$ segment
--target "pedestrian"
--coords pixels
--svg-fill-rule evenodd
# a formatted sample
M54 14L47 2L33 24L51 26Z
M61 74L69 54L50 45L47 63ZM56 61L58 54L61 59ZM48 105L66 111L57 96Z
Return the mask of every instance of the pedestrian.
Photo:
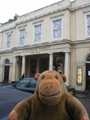
M22 74L24 75L22 75L20 80L24 78L25 77L25 73Z

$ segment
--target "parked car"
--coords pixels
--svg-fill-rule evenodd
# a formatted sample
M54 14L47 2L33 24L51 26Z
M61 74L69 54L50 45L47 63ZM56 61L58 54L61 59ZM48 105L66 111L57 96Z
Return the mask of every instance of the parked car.
M36 86L37 81L33 78L26 78L22 79L19 81L13 84L12 87L13 87L20 90L28 92L34 93Z
M33 78L25 78L21 80L12 85L14 88L24 91L34 93L37 81ZM67 89L70 94L75 95L75 89L70 87L66 86Z

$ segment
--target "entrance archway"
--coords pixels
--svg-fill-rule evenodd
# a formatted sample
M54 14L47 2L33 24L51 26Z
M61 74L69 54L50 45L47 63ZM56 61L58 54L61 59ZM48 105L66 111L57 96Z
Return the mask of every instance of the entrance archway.
M4 82L8 82L9 78L9 72L10 66L10 62L7 58L4 62Z
M89 54L86 59L86 89L90 89L90 54Z

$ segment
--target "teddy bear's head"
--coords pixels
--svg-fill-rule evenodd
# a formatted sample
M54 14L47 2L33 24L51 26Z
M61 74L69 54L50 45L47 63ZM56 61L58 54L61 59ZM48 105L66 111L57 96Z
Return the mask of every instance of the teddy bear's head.
M45 104L51 106L53 106L59 103L62 95L63 93L63 89L65 89L64 87L64 83L66 80L66 78L63 74L61 77L60 73L59 73L55 71L47 70L49 71L46 71L41 74L37 74L33 77L37 80L36 91L39 95L40 100Z

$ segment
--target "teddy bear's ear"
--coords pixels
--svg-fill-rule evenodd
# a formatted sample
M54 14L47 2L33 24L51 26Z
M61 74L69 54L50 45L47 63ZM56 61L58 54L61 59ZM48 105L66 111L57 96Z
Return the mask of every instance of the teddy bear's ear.
M65 75L61 75L61 77L62 77L64 82L66 82L66 76Z
M40 75L40 73L36 73L34 76L34 79L37 80L38 80L38 79Z

